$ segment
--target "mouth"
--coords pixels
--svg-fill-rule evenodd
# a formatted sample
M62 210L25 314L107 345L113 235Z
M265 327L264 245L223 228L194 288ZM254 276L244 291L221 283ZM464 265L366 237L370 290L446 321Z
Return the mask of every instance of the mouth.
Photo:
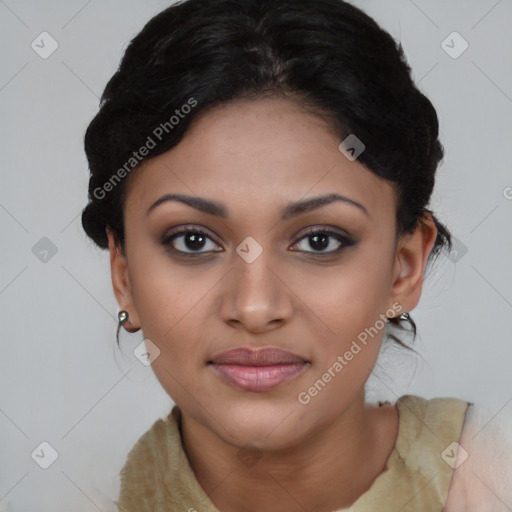
M285 350L275 347L256 349L247 348L243 347L223 352L206 363L217 375L230 384L246 391L259 392L271 390L295 377L307 368L311 363L297 355Z

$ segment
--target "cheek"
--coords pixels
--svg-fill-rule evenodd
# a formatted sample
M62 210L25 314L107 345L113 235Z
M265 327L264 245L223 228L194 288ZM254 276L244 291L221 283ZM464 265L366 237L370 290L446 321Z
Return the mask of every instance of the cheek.
M353 266L350 271L340 271L326 279L324 285L310 277L299 292L312 312L309 317L313 323L308 332L315 332L315 338L312 342L314 359L309 377L299 391L297 399L310 416L324 417L327 413L332 420L349 405L353 398L365 385L378 357L386 326L387 295L382 291L386 283L385 275L377 269L370 271L366 268L358 272Z
M374 256L375 250L357 251L341 265L332 268L314 269L309 272L301 272L301 278L294 281L300 284L294 290L306 306L305 313L311 323L308 332L314 333L312 344L314 357L311 376L302 390L304 399L302 403L310 401L313 411L316 407L339 412L342 400L349 401L364 385L377 360L387 324L385 316L389 306L390 281L388 260L385 255L380 258Z
M197 316L202 306L204 298L214 284L208 273L203 273L203 278L198 278L199 270L187 269L171 261L170 257L153 244L145 247L141 244L130 255L130 278L133 300L143 329L144 337L151 340L161 351L161 358L178 363L185 361L196 348L195 344L201 331L202 322Z
M156 266L150 272L146 272L134 288L134 299L143 329L144 338L148 339L158 347L159 353L152 363L152 369L163 388L176 403L186 403L190 397L201 394L200 383L196 376L202 367L198 354L204 353L207 342L204 332L204 314L205 296L214 284L204 279L192 281L178 272L167 269L160 272Z
M202 342L204 330L204 309L206 302L206 296L213 285L206 279L192 281L177 277L173 279L160 274L156 280L151 280L147 275L134 294L134 299L143 329L144 336L149 339L176 361L184 361L197 350Z
M328 347L340 349L366 329L372 327L389 308L390 286L391 282L386 259L369 261L370 257L366 257L361 253L355 253L352 259L339 266L328 268L313 268L307 272L300 272L293 281L296 285L292 288L305 309L305 313L316 325L315 332L321 333L323 338L330 340L324 348L331 352Z

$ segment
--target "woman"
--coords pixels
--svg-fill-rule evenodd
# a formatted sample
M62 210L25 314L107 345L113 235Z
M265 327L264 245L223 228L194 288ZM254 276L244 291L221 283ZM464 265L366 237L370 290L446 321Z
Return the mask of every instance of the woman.
M109 249L114 292L120 307L118 327L144 334L147 358L162 386L176 404L167 418L156 421L131 450L121 474L120 511L282 511L399 511L481 510L489 495L474 494L472 457L479 447L467 437L476 424L470 403L454 398L400 397L395 404L367 405L364 389L386 334L400 344L400 333L416 327L409 313L419 303L426 267L444 249L450 249L450 233L428 208L443 150L438 137L438 119L432 104L414 85L401 46L359 9L339 0L186 0L157 14L131 42L117 71L105 88L100 111L88 127L85 144L91 171L89 202L81 219L86 233L102 248Z

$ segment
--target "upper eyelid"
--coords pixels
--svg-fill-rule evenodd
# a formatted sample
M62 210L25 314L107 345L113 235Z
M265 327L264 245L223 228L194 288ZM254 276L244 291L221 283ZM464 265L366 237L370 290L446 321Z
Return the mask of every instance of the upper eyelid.
M184 224L168 230L164 233L163 238L166 238L173 235L189 231L201 231L206 233L204 234L212 235L212 238L220 238L210 230L210 229L198 224ZM320 225L317 224L309 226L302 229L294 236L296 237L305 235L313 231L332 231L341 236L351 237L351 236L344 228L328 225Z
M178 235L180 236L189 232L201 232L210 237L214 242L218 244L219 237L213 234L209 229L199 225L190 225L187 224L180 226L170 230L166 231L161 240L166 240Z
M339 235L340 237L351 238L351 236L345 229L338 227L327 225L311 225L299 231L296 237L302 237L316 231L327 232L332 235L333 234Z

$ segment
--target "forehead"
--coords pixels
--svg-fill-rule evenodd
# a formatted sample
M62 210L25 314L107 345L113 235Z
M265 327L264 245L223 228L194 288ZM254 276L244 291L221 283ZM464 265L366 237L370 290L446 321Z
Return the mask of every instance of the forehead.
M280 99L258 99L232 102L210 110L196 118L179 144L167 152L145 161L134 173L129 183L127 198L130 208L147 208L161 195L172 192L221 199L228 207L228 213L263 205L267 208L280 207L286 203L306 197L336 192L365 205L374 219L386 214L394 216L395 190L391 183L380 178L356 160L351 162L339 150L340 139L325 118L307 111L295 101Z

